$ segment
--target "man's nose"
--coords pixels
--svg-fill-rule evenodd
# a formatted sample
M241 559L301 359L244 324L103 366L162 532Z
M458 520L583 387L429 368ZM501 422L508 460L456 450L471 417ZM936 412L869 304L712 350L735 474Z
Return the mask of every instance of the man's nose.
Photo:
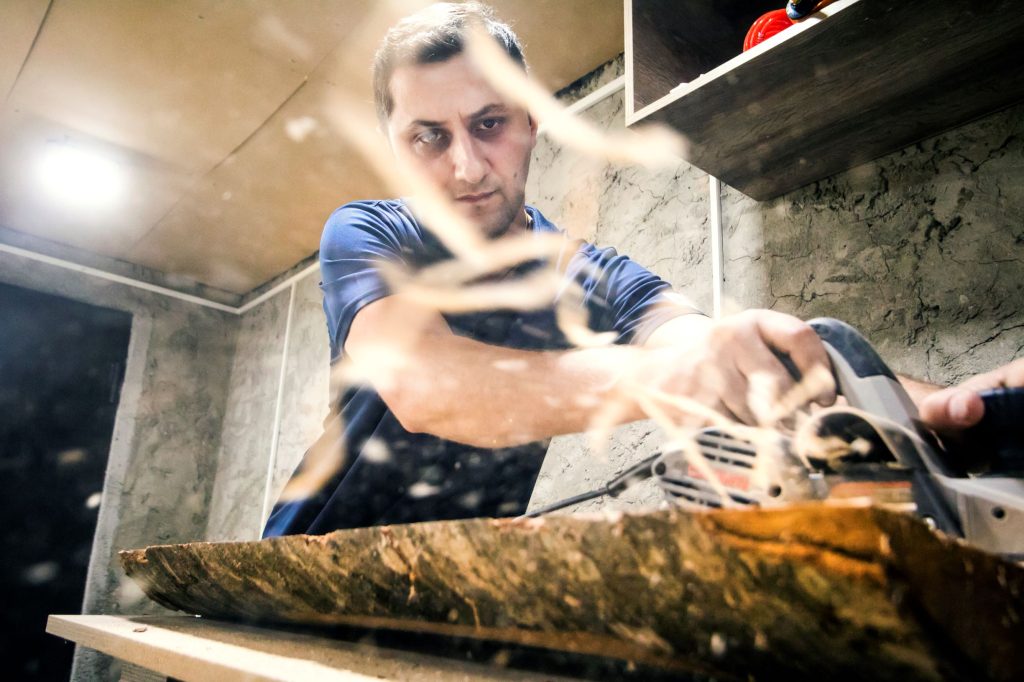
M477 185L487 176L487 163L477 146L475 141L470 135L456 135L450 148L454 170L455 180L470 185Z

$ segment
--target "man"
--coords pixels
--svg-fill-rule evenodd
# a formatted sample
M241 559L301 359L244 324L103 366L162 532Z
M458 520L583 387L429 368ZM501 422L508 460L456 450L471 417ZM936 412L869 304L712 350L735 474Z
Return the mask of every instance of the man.
M440 519L523 514L551 436L582 431L604 417L622 423L648 416L624 387L623 367L631 367L629 381L694 401L745 423L756 423L758 416L749 388L754 378L780 396L795 384L777 354L786 355L804 377L829 364L817 335L799 319L770 311L749 311L716 321L674 301L668 284L614 251L583 244L568 257L563 276L580 286L591 330L615 334L612 346L574 348L559 326L555 307L564 301L526 312L507 309L442 314L392 289L383 271L390 262L416 272L453 256L405 200L355 202L338 209L326 223L320 254L324 297L333 361L368 367L380 362L382 346L401 353L400 369L382 379L343 390L324 435L306 456L341 451L341 461L310 490L289 494L274 508L263 535L328 532L339 528ZM397 164L414 171L450 201L456 212L489 239L558 231L539 211L525 204L524 190L538 127L528 112L499 96L463 51L468 24L478 21L513 60L526 69L519 40L484 7L469 3L436 5L403 20L388 32L374 62L377 114ZM923 417L942 430L976 423L984 407L973 390L929 394L922 404ZM1024 382L1024 367L1019 362L974 380L967 388ZM530 260L491 279L514 283L545 264ZM417 320L414 343L396 343L410 320ZM816 399L823 405L834 401L834 386L822 385ZM913 396L920 401L935 388L908 381ZM305 460L293 481L316 466Z

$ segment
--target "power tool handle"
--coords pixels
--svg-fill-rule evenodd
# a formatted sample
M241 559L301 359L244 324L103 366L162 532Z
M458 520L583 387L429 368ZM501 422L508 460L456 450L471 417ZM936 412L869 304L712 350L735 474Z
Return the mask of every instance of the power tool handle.
M894 374L870 344L853 326L836 319L823 317L812 319L808 323L821 339L830 358L832 372L840 393L848 398L854 406L868 409L885 407L891 409L893 405L874 405L870 398L873 393L905 395L905 391ZM789 355L773 348L773 353L798 383L803 377ZM911 407L910 417L917 416L912 407L912 403L908 397L896 401L902 406L896 412L902 412L905 405ZM859 403L863 395L867 403Z
M851 406L889 419L908 429L915 429L914 420L918 417L917 408L895 375L865 338L849 324L833 318L816 318L807 322L821 339L828 354L839 394L843 395Z
M830 346L844 358L857 377L862 378L877 376L884 376L896 381L896 377L871 345L855 328L844 322L831 318L816 318L808 322L826 345Z
M897 381L896 377L870 344L856 329L844 322L831 318L815 318L808 323L826 345L845 360L856 377L863 378L882 376ZM772 349L776 356L795 380L799 381L803 376L788 354ZM834 366L833 372L839 379L839 368Z

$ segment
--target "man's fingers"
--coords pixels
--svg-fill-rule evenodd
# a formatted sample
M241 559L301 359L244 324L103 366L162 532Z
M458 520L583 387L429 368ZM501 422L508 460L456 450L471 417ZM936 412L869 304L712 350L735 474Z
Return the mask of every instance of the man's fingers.
M735 366L731 358L721 362L709 362L700 366L698 371L699 377L695 384L696 390L690 396L710 407L729 419L748 424L755 424L754 416L747 404L748 385L745 376Z
M974 376L957 386L937 391L924 398L920 405L920 417L929 426L937 431L951 435L977 424L984 414L984 403L978 392L990 389L1024 387L1024 357L1019 359L986 373Z
M920 407L920 418L937 431L955 431L964 429L978 423L983 416L984 406L982 399L975 391L960 387L953 387L933 393L925 398Z
M757 424L766 425L773 421L778 409L781 397L788 393L795 384L795 379L775 354L765 346L759 344L736 358L736 364L745 377L748 387L746 396L748 405L757 419Z
M770 347L788 355L803 377L810 375L816 367L830 368L831 364L824 346L819 336L809 325L795 317L772 311L762 311L757 318L758 329L761 336ZM834 382L829 382L818 395L817 401L824 405L830 405L835 402L836 392Z
M721 368L721 379L722 383L718 391L720 400L738 421L751 425L757 424L757 420L748 402L749 386L746 378L740 370L734 367Z

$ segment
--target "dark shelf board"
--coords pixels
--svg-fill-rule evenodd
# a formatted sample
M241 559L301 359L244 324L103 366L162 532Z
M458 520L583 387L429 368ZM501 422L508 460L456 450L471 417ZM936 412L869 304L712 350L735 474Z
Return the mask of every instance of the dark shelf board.
M636 32L658 30L650 19L633 21L645 0L627 0L627 80L633 79L627 95L627 123L664 121L688 138L687 161L756 199L766 200L864 163L1024 99L1024 13L1019 3L1010 0L982 3L948 0L842 0L755 48L729 60L635 112L631 108L650 97L650 87L634 81L653 69L635 63L640 43L665 43L666 38ZM678 65L666 73L686 73ZM666 19L664 27L679 26Z

